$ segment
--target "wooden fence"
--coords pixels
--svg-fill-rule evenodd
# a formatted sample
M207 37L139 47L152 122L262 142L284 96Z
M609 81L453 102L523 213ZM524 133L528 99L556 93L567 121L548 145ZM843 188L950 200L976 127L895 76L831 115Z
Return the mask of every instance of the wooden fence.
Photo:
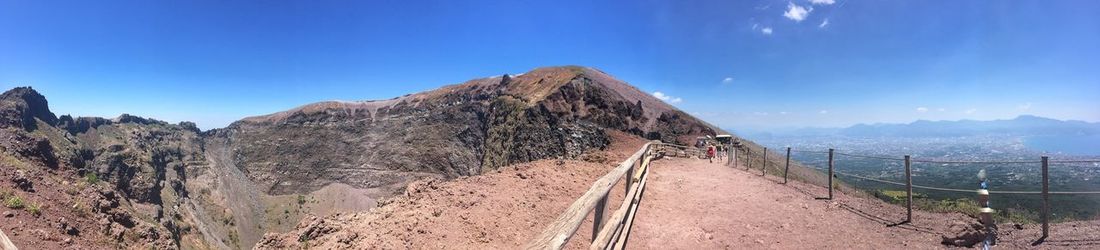
M592 186L541 233L528 244L527 249L562 249L574 235L588 215L594 212L593 233L590 249L621 249L625 248L635 216L644 191L651 161L665 154L690 155L696 153L687 148L680 146L655 142L651 142L646 144L640 149L604 176L594 182ZM608 196L611 190L624 176L626 177L625 190L626 194L621 206L614 211L605 222L604 213L607 209Z
M0 250L18 250L18 249L10 240L4 233L2 229L0 229Z

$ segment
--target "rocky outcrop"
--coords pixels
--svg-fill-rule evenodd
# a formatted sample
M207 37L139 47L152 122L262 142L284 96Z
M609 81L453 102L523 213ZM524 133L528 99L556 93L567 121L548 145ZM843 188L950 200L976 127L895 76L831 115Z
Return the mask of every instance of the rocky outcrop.
M49 110L46 98L29 87L19 87L0 94L0 128L22 128L28 131L34 131L38 126L37 121L41 121L51 126L58 124L58 118Z

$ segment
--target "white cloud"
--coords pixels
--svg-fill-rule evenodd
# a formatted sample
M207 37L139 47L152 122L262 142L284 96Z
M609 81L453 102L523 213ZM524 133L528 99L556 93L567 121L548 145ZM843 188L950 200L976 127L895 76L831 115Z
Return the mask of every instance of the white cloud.
M774 32L773 31L771 27L766 27L762 29L761 28L761 32L766 35L770 35Z
M924 113L928 111L928 108L924 107L920 107L916 108L916 111L922 113Z
M733 78L731 77L727 77L722 80L723 85L724 84L728 84L733 82Z
M827 18L823 20L824 21L817 26L820 28L825 28L829 23L829 22L828 18Z
M1028 111L1031 109L1032 105L1031 101L1026 103L1018 105L1017 109L1021 111Z
M971 108L967 110L964 112L967 114L973 114L977 112L978 110L974 108Z
M767 116L768 114L768 112L755 112L752 114L759 116Z
M788 10L782 15L794 21L799 22L805 19L813 9L812 7L808 8L803 7L795 4L793 2L789 2L788 6Z
M835 4L835 0L811 0L809 1L813 4L822 5L828 5Z
M944 112L945 110L945 108L938 108L937 111L940 112Z
M781 115L786 115L789 113L785 111L782 111L778 113Z
M828 114L828 110L822 110L818 112L820 113L818 114Z
M663 93L664 92L657 91L652 94L654 97L663 101L673 104L682 102L682 98L670 96Z

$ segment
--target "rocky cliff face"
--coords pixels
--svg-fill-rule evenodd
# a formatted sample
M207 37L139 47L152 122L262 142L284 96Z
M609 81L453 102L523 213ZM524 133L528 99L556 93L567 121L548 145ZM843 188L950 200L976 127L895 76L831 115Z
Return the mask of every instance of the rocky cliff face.
M319 204L345 199L375 199L402 189L410 181L429 176L448 178L481 174L511 164L549 158L570 158L610 145L609 129L667 141L714 133L714 128L598 70L580 67L539 68L520 75L485 78L387 100L355 102L321 102L269 115L246 118L225 128L202 132L189 122L174 124L128 115L114 118L54 116L43 96L29 88L15 88L0 96L0 199L20 199L35 205L35 209L8 207L0 229L10 232L18 243L33 242L32 247L57 249L67 245L172 248L250 248L265 231L286 230L304 214L336 211ZM363 196L348 196L349 192L369 193ZM344 189L325 189L338 184Z
M609 142L605 129L619 130L654 139L673 141L684 135L714 134L713 128L642 92L595 69L579 67L539 68L525 74L472 80L465 83L383 101L317 103L274 114L247 118L213 134L230 138L234 152L240 154L235 163L269 194L303 193L336 182L362 187L372 187L407 181L410 172L451 177L477 174L510 164L557 157L575 157L587 150L604 148Z

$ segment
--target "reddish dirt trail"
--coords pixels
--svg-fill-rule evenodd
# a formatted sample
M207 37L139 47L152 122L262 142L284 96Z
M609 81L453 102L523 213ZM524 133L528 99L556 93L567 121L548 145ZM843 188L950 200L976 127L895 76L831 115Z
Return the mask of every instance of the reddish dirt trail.
M786 249L852 248L881 249L904 248L943 248L939 234L900 227L888 227L880 222L852 212L835 201L815 200L813 196L794 188L781 185L774 177L763 178L755 171L746 171L696 159L667 158L656 162L651 170L647 187L627 246L637 249L727 249L763 248Z

